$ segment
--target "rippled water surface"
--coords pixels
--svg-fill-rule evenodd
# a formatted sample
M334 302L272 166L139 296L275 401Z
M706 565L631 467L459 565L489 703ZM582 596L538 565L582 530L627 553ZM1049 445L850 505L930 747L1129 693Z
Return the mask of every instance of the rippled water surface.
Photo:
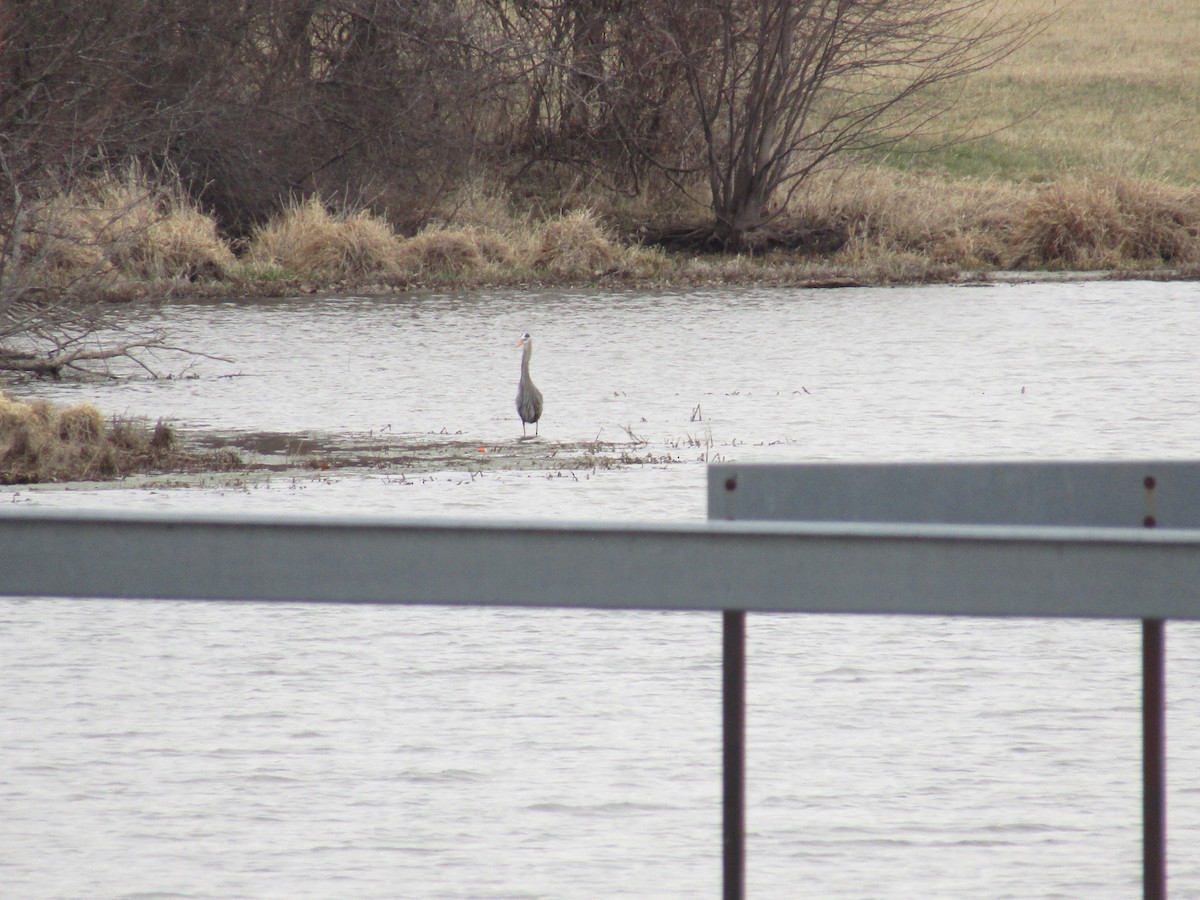
M188 896L689 897L720 888L719 618L693 614L0 600L0 883L3 896ZM182 428L384 434L412 442L452 434L487 447L516 441L517 334L534 334L533 376L547 397L540 433L548 441L645 439L647 452L675 463L549 477L543 472L342 473L205 490L2 489L0 502L44 507L500 517L700 519L704 516L704 460L1197 457L1200 444L1200 284L1082 283L1076 284L815 291L515 293L174 305L156 314L174 342L229 360L197 359L181 379L98 385L34 384L27 393L176 421ZM753 896L938 897L1132 897L1140 895L1139 631L1136 623L753 616L749 628L749 893ZM1176 897L1200 894L1200 628L1176 622L1168 627L1171 879Z

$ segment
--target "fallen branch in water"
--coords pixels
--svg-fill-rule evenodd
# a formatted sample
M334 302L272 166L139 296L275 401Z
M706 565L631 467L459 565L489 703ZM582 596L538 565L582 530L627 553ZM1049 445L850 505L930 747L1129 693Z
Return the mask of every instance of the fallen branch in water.
M126 341L105 347L58 346L42 354L0 347L0 371L16 372L42 377L49 376L59 380L66 369L87 375L114 378L112 373L87 366L88 363L103 362L124 358L142 369L153 378L164 377L136 353L140 350L157 350L183 354L191 357L230 362L230 359L167 344L162 336L150 336Z
M0 347L0 369L56 378L61 378L64 369L75 369L88 374L98 374L83 367L83 363L127 357L150 372L148 367L133 354L135 350L162 346L162 339L144 339L125 342L111 347L95 349L77 348L65 350L60 348L43 355L15 351L7 352Z

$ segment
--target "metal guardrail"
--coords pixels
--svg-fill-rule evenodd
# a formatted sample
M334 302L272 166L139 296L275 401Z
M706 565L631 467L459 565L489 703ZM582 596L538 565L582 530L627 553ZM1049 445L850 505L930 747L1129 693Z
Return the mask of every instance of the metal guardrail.
M1144 891L1147 899L1166 896L1163 619L1200 619L1200 464L1175 462L880 465L717 465L709 467L709 522L656 524L555 523L154 515L13 509L0 512L0 596L89 597L491 605L723 611L724 629L725 896L744 895L745 611L1130 618L1143 620Z
M452 604L639 609L1129 618L1200 618L1200 530L1181 530L717 521L660 525L454 521L405 521L75 512L20 509L0 511L0 595Z
M1200 524L1200 466L1192 462L1141 461L1135 462L1054 462L875 465L820 464L783 466L719 466L709 468L709 515L728 519L799 520L810 522L891 522L1015 526L1019 535L1048 537L1056 527L1107 528L1122 541L1136 540L1128 529L1189 529L1172 533L1189 541ZM1114 617L1135 616L1142 619L1143 723L1143 894L1151 900L1165 899L1167 883L1165 796L1165 617L1192 618L1200 604L1200 580L1156 568L1147 554L1128 561L1133 579L1114 586L1121 599L1091 580L1087 559L1065 552L1055 568L1023 570L1018 576L1051 607L1024 613L1045 616L1086 609L1083 615L1103 615L1098 608L1108 606ZM744 895L744 682L744 611L724 613L725 667L725 896ZM1033 560L995 548L981 557L978 581L945 584L963 592L999 591L1005 601L1002 572L995 567L1022 567ZM886 576L903 579L907 568L920 570L937 562L942 553L933 546L913 546ZM1195 556L1195 550L1179 547L1182 556Z

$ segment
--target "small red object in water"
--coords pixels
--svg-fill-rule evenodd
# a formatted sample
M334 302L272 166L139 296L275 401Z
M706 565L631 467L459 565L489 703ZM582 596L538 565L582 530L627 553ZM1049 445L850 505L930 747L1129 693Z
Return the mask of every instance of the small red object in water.
M486 452L486 448L484 447L479 447L477 451L478 452L482 453Z

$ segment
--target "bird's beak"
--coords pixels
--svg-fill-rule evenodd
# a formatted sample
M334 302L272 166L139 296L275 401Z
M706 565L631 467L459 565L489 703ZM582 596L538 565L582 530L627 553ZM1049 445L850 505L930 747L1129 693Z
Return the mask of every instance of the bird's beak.
M522 338L518 340L514 346L515 349L519 349L525 344L526 340L523 336Z

